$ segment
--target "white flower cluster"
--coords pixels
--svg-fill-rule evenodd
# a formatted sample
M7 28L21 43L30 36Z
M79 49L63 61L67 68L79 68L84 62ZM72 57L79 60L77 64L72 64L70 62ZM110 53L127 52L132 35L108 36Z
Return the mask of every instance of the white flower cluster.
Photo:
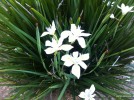
M45 49L46 54L52 54L62 50L64 51L68 51L72 49L73 48L74 48L71 44L75 42L76 41L78 41L78 45L79 44L81 48L85 48L86 46L86 45L84 37L87 37L91 34L87 33L82 32L85 30L81 30L80 26L77 27L75 24L71 24L71 28L70 30L66 30L62 32L61 33L59 40L55 34L56 29L54 21L53 20L52 25L49 25L51 26L46 28L47 31L42 33L41 37L48 35L54 36L52 37L52 41L48 40L46 40L45 44L48 48ZM83 67L81 68L86 69L87 67L87 65L83 62L89 59L89 53L85 54L82 54L77 51L75 51L71 54L66 54L61 57L61 60L64 61L64 66L71 67L72 65L72 68L71 73L77 77L79 80L80 76L80 67ZM64 40L64 39L68 38L68 40L69 44L63 44Z
M55 34L56 29L54 21L53 21L51 26L46 28L47 31L43 32L44 33L40 36L43 37L47 35L51 35L52 36L52 40L46 40L45 45L47 47L49 47L44 50L46 53L47 54L51 54L55 53L55 54L59 51L69 51L74 48L71 44L73 44L76 40L82 49L86 47L86 43L84 37L87 37L91 35L92 34L86 33L85 34L83 29L82 31L80 26L77 27L75 24L71 24L71 28L70 30L66 30L62 32L61 31L60 38L57 38L57 36ZM82 54L77 51L75 51L71 54L67 53L61 57L61 59L64 63L63 65L68 67L72 67L71 72L71 73L79 79L81 74L81 68L86 69L87 69L88 66L83 62L89 59L89 53L83 54ZM92 84L90 88L91 89L85 89L85 91L80 93L79 96L79 97L84 99L85 100L95 100L94 98L95 96L94 91L95 93L95 88L93 84ZM122 3L121 6L117 6L121 11L123 16L127 14L129 12L134 12L132 10L134 6L130 7L128 6L124 6L126 5ZM109 5L113 6L115 2L108 2L107 5L108 7ZM68 44L63 44L63 43L66 38L68 38ZM112 15L111 13L110 18L115 19L116 19L113 13ZM103 0L104 2L107 0Z
M110 7L114 6L115 2L113 0L113 2L105 0L103 0L103 3L107 3L107 6L112 6Z
M121 6L117 5L117 8L121 9L122 14L123 16L127 14L129 12L134 12L134 10L132 10L134 6L128 7L130 6L125 6L124 2L123 4L122 2ZM110 17L112 19L116 18L115 17L114 14L111 14Z
M70 30L66 30L62 32L61 33L59 40L55 34L56 29L54 21L53 20L52 25L49 25L51 26L46 28L47 31L42 33L41 37L48 35L54 36L52 37L52 41L48 40L46 40L45 45L47 47L49 47L44 50L46 53L47 54L52 54L62 50L64 51L68 51L72 49L73 48L74 48L71 44L75 42L76 41L77 41L81 48L85 48L86 47L86 43L84 37L87 37L91 35L92 34L86 33L85 34L79 25L78 28L75 24L71 24L71 28ZM64 66L71 67L72 65L71 73L77 77L78 80L80 77L81 69L80 71L81 66L83 69L87 69L88 66L83 62L89 59L89 53L83 54L79 53L78 51L74 51L72 54L68 54L68 53L62 56L61 59L64 63ZM90 89L86 89L85 92L81 92L79 96L80 97L86 100L95 100L94 98L95 94L93 94L95 90L95 89L94 85L91 85ZM64 39L68 38L68 40L69 44L64 44L63 45Z

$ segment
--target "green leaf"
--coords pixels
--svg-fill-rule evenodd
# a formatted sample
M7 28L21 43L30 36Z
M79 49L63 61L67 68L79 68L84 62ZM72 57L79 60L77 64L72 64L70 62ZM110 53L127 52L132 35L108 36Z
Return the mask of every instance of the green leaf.
M69 79L66 80L68 81L66 81L64 86L58 98L58 100L61 100L66 90L68 85L69 85L70 81L70 77Z
M47 72L48 73L50 73L47 68L44 62L43 58L41 54L41 46L40 35L38 27L38 26L37 24L36 30L36 34L37 42L37 46L39 54L42 64L44 68Z
M88 73L92 73L96 68L97 70L97 66L98 68L99 66L102 62L105 56L106 52L104 52L99 59L95 68L94 68Z
M43 16L41 15L43 14L41 14L36 10L33 8L30 9L34 12L33 13L39 18L37 19L40 19L44 22L46 26L49 26L50 24L47 19Z

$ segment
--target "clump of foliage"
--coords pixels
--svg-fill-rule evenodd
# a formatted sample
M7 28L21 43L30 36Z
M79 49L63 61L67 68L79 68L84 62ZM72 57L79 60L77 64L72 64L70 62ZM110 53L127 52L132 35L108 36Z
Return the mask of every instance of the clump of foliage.
M74 99L82 91L94 84L96 90L95 94L100 98L107 97L112 97L118 99L126 99L133 96L133 94L125 89L134 89L127 84L126 78L122 78L119 76L124 76L128 78L132 79L134 70L130 67L126 67L126 64L128 64L132 61L134 53L134 13L123 14L119 6L123 3L126 5L133 6L134 2L133 0L67 0L1 0L0 3L0 73L1 77L0 82L6 82L5 86L10 86L14 87L10 99L24 99L41 100L50 93L56 90L59 90L58 100L60 100L66 92L66 91L70 91L70 93ZM70 30L71 24L80 25L85 33L90 33L91 35L85 38L86 43L86 47L82 48L79 46L77 41L70 44L74 47L71 51L65 52L58 52L55 54L46 54L45 50L48 48L44 43L48 40L52 41L52 36L48 35L41 37L42 33L48 30L45 29L49 27L54 20L56 29L55 33L58 39L60 38L62 32L66 30ZM75 77L75 75L71 74L71 67L66 67L61 59L63 55L73 53L74 51L78 51L83 54L87 53L90 55L88 60L85 61L87 66L86 70L81 68L81 74L79 79ZM63 42L68 43L67 38ZM114 13L114 16L109 16Z

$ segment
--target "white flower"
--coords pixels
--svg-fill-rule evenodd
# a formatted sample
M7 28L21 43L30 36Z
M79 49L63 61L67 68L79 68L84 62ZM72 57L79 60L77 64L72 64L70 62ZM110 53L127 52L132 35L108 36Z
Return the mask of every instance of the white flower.
M84 69L88 68L87 67L87 66L83 61L90 59L89 58L89 53L85 54L81 54L77 51L75 52L73 52L72 55L67 54L63 56L62 56L61 60L64 61L64 65L68 67L72 66L72 68L71 73L77 77L79 80L80 74L80 66Z
M96 100L94 99L95 95L96 94L92 94L95 92L95 88L93 84L92 84L90 88L91 89L86 89L85 91L80 93L79 96L79 97L84 99L85 100Z
M85 48L86 46L85 39L82 37L87 37L92 34L86 33L81 33L85 30L81 30L79 26L77 28L75 24L71 24L71 34L69 34L69 42L71 42L71 43L76 41L77 40L79 44L82 48Z
M81 30L79 26L77 28L75 24L71 24L71 30L69 31L63 31L61 34L61 38L67 38L69 35L69 42L73 43L74 42L77 40L79 44L82 48L85 48L86 46L85 39L82 37L87 37L92 34L87 33L83 33L84 30Z
M48 40L46 41L45 46L50 46L45 50L46 54L51 54L57 51L61 50L68 51L72 49L74 47L68 44L63 44L62 46L63 39L60 38L59 41L57 41L53 38L52 37L52 42L51 42Z
M132 7L126 6L125 5L123 2L121 5L121 7L117 5L118 8L121 9L123 15L127 14L128 12L134 12L134 11L132 11L133 7L132 5Z
M113 7L115 3L116 2L112 2L111 6Z
M108 1L107 4L107 6L110 6L111 2L112 1Z
M114 14L111 14L110 17L112 19L116 18L115 17Z
M115 2L108 1L107 4L107 6L111 6L112 7L113 6Z
M50 35L54 35L56 29L54 21L53 20L52 25L49 25L51 26L46 28L47 32L43 32L41 36L41 37L45 36L49 34Z

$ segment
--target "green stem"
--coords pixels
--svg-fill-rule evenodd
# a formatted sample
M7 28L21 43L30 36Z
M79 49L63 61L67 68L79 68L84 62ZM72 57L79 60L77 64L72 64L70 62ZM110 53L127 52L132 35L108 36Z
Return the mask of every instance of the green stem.
M60 94L58 98L58 100L61 100L68 86L70 82L70 78L68 78Z
M120 23L124 16L125 15L122 15L117 24L115 29L113 37L115 37L115 35L117 31L117 29Z
M56 51L54 54L54 65L57 71L58 70L58 66L57 63L58 65L57 60L57 55L56 57L57 53Z
M58 43L58 39L56 35L53 35L53 37Z
M73 83L72 94L73 100L75 100L75 91L74 93L75 87L75 80L74 78Z

